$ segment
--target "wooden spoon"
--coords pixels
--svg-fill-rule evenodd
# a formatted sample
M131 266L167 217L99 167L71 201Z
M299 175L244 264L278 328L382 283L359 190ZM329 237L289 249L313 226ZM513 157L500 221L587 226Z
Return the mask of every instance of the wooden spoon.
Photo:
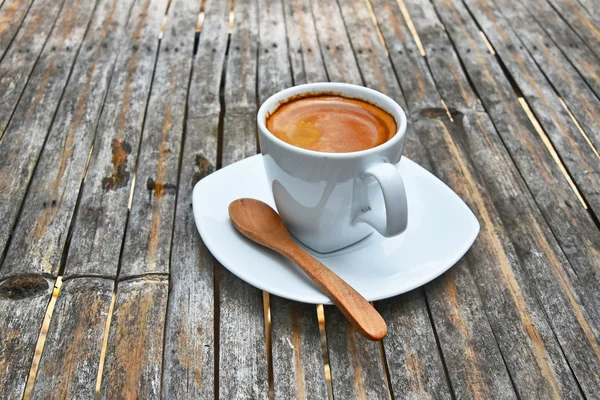
M296 264L321 288L362 335L371 340L380 340L387 334L387 327L385 321L369 302L354 289L337 275L297 245L292 239L279 214L268 205L261 201L254 199L246 198L233 201L229 207L229 214L235 227L244 235L253 241L271 249L281 254Z

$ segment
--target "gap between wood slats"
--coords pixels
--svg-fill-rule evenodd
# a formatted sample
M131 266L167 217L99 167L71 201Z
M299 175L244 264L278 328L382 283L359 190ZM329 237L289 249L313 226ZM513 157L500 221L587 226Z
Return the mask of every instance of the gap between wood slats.
M403 0L397 0L397 4L399 5L401 12L411 34L420 52L421 56L425 57L426 53L419 36L415 28L412 20L409 13Z
M111 324L118 287L118 279L121 267L121 260L124 248L126 231L122 239L118 265L110 304L104 329L102 345L99 362L98 371L95 388L95 398L99 398L108 343ZM144 115L141 128L141 136L139 141L134 165L132 175L132 181L128 203L128 209L124 226L127 226L131 210L136 180L140 152L143 139L143 135L150 98L152 91L158 58L160 51L160 45L168 11L171 1L169 1L167 5L158 38L157 55L154 60L153 70L145 106Z
M573 122L592 150L597 157L600 158L600 155L598 151L595 147L590 140L588 136L581 126L564 101L562 97L558 96L559 100Z
M563 175L564 175L570 186L575 193L580 202L585 209L588 209L588 207L578 190L570 176L566 170L556 151L550 141L548 137L535 116L531 110L527 102L524 97L519 96L518 99L521 106L524 110L532 123L536 131L540 137L555 161L558 165Z
M265 328L265 335L267 358L268 368L267 372L268 376L268 395L270 400L274 400L274 375L273 368L272 347L272 343L271 339L272 335L271 312L270 307L270 295L267 291L263 291L263 313Z
M23 397L24 400L29 400L31 396L37 374L38 369L45 343L52 316L62 284L62 276L60 276L56 279L51 298L47 308L35 349L34 357L32 363L26 383L25 391Z
M110 306L108 312L107 319L104 330L98 371L95 389L95 398L99 398L101 385L104 365L109 336L110 326L112 319L113 312L116 300L117 286L115 285L113 289Z
M213 257L213 297L214 307L213 330L214 343L213 345L214 351L213 358L213 388L215 399L220 398L219 392L220 350L220 282L221 278L220 273L220 267ZM216 170L222 169L222 158L224 130L225 100L225 82L231 37L233 29L234 17L234 0L230 0L228 32L227 41L221 74L219 90L219 101L220 107L218 125Z
M380 29L375 15L370 0L364 0L366 4L369 14L374 25L379 39L382 45L387 56L389 56L389 52L387 47L383 36Z
M439 338L430 306L429 299L426 294L425 290L421 288L422 294L424 298L428 316L433 333L436 345L437 350L441 360L447 385L452 399L456 399L455 393L450 376L448 370L447 364L442 350L441 343Z
M327 388L328 396L329 400L333 400L333 389L331 381L331 373L328 354L327 340L325 328L325 323L324 306L320 304L316 306L317 317L319 329L321 349L322 356Z

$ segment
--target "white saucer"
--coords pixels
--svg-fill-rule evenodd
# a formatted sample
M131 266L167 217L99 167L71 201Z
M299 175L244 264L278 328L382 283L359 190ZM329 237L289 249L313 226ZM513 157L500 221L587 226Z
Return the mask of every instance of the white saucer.
M398 165L404 180L408 199L409 217L407 230L397 237L386 239L375 232L360 242L333 253L321 254L308 250L363 295L369 301L384 299L412 290L438 277L458 261L472 245L479 231L479 223L464 202L450 189L433 175L404 156ZM318 304L332 304L329 300L301 270L282 256L252 242L240 234L231 223L228 213L228 206L233 200L244 197L255 198L263 201L275 208L274 201L266 179L261 155L257 155L231 165L216 172L198 182L193 191L193 208L196 225L205 244L217 260L232 273L253 286L281 297L302 302Z

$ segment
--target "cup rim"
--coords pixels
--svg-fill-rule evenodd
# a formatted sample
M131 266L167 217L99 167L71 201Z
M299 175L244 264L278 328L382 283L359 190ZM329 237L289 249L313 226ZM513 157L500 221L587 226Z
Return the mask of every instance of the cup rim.
M397 102L390 97L378 91L362 86L353 84L333 82L321 82L304 84L291 87L278 92L268 98L260 107L257 114L257 122L260 132L264 133L265 137L276 143L280 146L294 152L308 156L321 158L346 159L371 155L388 149L403 140L406 132L407 120L403 109ZM397 127L396 134L389 140L375 147L359 151L334 153L305 149L288 143L280 139L267 129L266 120L268 113L276 110L279 105L294 96L308 93L318 95L319 93L338 94L343 97L354 98L372 103L389 113L395 120Z

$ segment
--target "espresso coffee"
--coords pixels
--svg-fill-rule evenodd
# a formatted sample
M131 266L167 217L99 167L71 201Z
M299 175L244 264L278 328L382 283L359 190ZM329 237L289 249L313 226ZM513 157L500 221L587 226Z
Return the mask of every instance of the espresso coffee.
M385 111L374 105L365 101L333 95L309 95L294 99L280 106L266 119L266 127L273 135L290 144L305 149L323 152L338 153L354 152L373 148L391 139L397 133L397 126L393 117Z

